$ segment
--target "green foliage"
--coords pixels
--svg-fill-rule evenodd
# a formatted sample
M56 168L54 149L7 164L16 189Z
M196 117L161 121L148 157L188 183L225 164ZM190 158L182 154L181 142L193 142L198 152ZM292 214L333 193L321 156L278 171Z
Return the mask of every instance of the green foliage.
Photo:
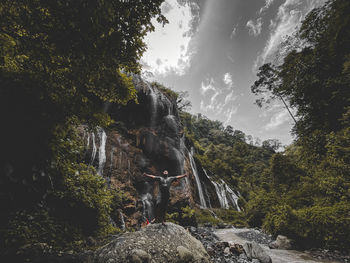
M83 124L92 129L97 126L105 128L114 122L107 114L102 112L103 104L110 102L125 104L131 100L136 100L136 92L129 73L140 71L139 60L146 49L144 38L147 33L154 30L152 18L163 24L167 22L160 9L163 0L142 2L120 1L83 1L5 0L0 2L0 112L2 121L10 128L1 130L1 138L6 138L2 151L7 153L0 161L0 171L4 175L0 181L1 201L0 230L2 234L0 240L1 251L7 251L8 246L24 244L28 242L46 242L53 245L68 248L74 246L75 242L82 244L87 237L103 238L116 230L110 223L110 216L117 207L111 202L120 200L120 193L113 192L107 188L104 180L96 173L95 169L84 164L83 155L84 149L78 128Z
M236 227L243 227L247 226L247 224L243 213L237 211L233 209L222 209L218 208L220 209L196 209L195 212L195 216L197 220L198 224L202 225L206 223L210 223L213 225L217 225L221 223L224 223L232 225Z
M274 154L268 167L259 178L265 183L257 187L245 207L249 223L263 227L274 234L285 234L308 246L326 246L332 248L349 248L350 241L349 230L350 186L350 130L349 126L350 78L349 72L350 36L349 24L350 18L350 2L343 0L329 1L323 6L313 10L308 14L296 36L296 40L287 44L286 57L281 65L266 64L260 68L258 79L252 88L253 93L258 94L269 93L268 99L283 98L296 110L298 120L294 128L297 138L295 143L287 148L284 153ZM262 99L258 103L269 102Z
M196 217L195 210L188 206L181 208L175 212L169 213L166 214L166 220L170 222L171 222L185 226L192 226L197 225L197 221Z
M261 190L251 193L250 199L246 206L246 214L249 225L256 227L257 227L261 226L267 214L270 210L272 206L276 204L277 196L275 193L271 192L267 192L266 190L262 189Z
M181 121L185 127L185 132L187 145L194 147L196 151L195 158L206 170L214 179L222 179L233 187L238 187L244 196L247 197L251 189L253 181L258 180L258 178L265 168L268 167L269 160L274 152L271 148L267 149L250 145L245 142L246 135L241 131L235 130L230 126L224 127L222 123L218 121L212 121L201 115L194 116L186 112L180 112Z
M247 225L246 219L244 213L236 211L237 210L231 209L214 209L214 211L218 218L224 222L228 224L232 225L236 227L246 227Z
M293 44L289 44L286 55L281 65L266 64L261 67L258 74L258 79L252 87L252 92L258 95L264 93L271 94L268 99L273 99L277 97L284 98L297 111L298 121L295 127L296 134L300 137L306 137L312 134L316 129L326 133L341 129L341 118L349 104L349 84L348 57L350 53L350 44L349 17L350 3L345 0L334 0L328 2L323 6L310 12L304 20Z
M50 216L46 210L41 209L34 211L28 211L24 210L16 212L11 221L9 222L7 231L5 233L5 247L9 250L31 243L35 243L39 240L57 247L63 248L67 246L67 243L75 249L81 249L81 244L84 243L81 229L75 227L71 224L60 220L53 216Z
M168 88L161 84L157 82L152 82L152 86L156 87L158 89L170 99L170 100L175 101L176 101L178 97L178 93L169 88Z
M350 212L350 207L348 203L344 202L340 202L329 206L318 205L297 210L293 210L290 206L286 205L274 206L268 214L263 225L264 229L275 235L280 234L286 235L295 239L307 246L326 246L332 248L338 248L340 247L347 248L346 240L349 240L350 236L349 226L350 224L350 220L348 216Z
M198 209L194 211L196 212L195 213L198 224L202 225L206 223L210 223L214 225L216 225L221 222L222 222L219 218L215 217L211 211L207 209Z

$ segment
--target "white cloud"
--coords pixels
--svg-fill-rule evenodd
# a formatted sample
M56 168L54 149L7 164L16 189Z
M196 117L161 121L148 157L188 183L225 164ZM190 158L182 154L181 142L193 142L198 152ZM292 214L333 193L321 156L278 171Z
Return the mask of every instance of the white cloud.
M279 7L278 12L275 18L270 21L270 36L263 50L257 58L254 64L253 71L256 71L258 67L267 62L276 60L276 55L279 51L280 45L284 40L288 36L292 35L300 26L302 21L307 13L312 10L312 9L325 3L326 0L285 0L285 2Z
M233 37L237 35L237 31L238 25L235 25L230 35L230 39L231 39L235 38Z
M274 1L275 0L265 0L265 5L259 10L259 14L260 14L264 12L271 6Z
M204 95L205 95L206 92L212 90L212 91L216 91L216 89L214 85L214 80L215 79L211 78L203 82L202 80L201 85L201 94Z
M239 105L237 106L235 106L228 109L224 112L224 114L226 118L226 121L225 119L224 124L225 126L229 124L232 119L233 115L235 115L238 111Z
M232 79L232 75L229 73L225 73L220 81L216 81L212 78L207 79L201 83L201 93L203 96L200 102L200 110L206 113L210 114L216 118L219 119L225 123L229 122L234 114L236 114L238 110L238 105L233 106L233 102L237 99L237 96L234 96L234 92L233 87L234 83Z
M276 113L271 117L269 122L264 126L264 129L267 131L275 130L276 129L280 126L286 123L290 122L290 118L291 118L287 110L285 109Z
M227 73L224 74L223 79L224 82L227 86L232 87L233 83L232 76L231 74L227 72Z
M233 90L227 95L226 96L224 102L225 106L226 105L230 102L236 100L237 96L234 96L234 94Z
M184 74L189 67L191 54L189 48L192 35L187 33L191 31L191 26L192 16L190 4L180 4L175 0L166 0L162 5L162 11L165 13L169 23L163 27L161 24L157 23L155 19L151 22L155 25L155 31L150 33L145 37L145 41L148 47L147 51L143 55L141 62L143 65L147 65L149 69L153 74L158 75L166 74L170 72L176 72L176 74L180 75ZM160 60L163 63L159 63Z
M253 20L249 20L246 25L247 29L248 27L249 33L250 35L254 35L255 37L259 35L260 35L262 29L263 21L262 23L262 18L258 18L255 23Z

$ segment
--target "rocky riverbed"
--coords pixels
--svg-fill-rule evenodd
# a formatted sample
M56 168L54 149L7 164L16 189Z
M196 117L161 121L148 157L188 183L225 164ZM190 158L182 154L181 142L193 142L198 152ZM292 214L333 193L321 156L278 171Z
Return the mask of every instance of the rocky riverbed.
M317 249L305 251L288 250L280 249L269 249L268 244L273 241L271 236L264 233L257 229L240 228L240 229L231 227L229 228L217 229L210 227L197 227L199 228L190 227L189 230L193 236L200 240L206 249L211 258L212 261L216 263L244 263L253 262L257 263L262 261L255 259L249 259L243 249L244 244L249 243L257 243L270 257L273 263L329 263L350 262L350 256L337 252L332 252L327 250Z

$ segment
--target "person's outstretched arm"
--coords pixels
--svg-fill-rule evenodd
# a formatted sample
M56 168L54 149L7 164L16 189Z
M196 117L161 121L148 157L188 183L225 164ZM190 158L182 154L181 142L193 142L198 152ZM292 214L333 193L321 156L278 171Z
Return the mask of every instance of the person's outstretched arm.
M154 179L156 178L156 176L147 174L145 173L143 173L143 177L144 176Z
M188 176L186 173L185 174L176 176L176 179L180 179L184 177Z

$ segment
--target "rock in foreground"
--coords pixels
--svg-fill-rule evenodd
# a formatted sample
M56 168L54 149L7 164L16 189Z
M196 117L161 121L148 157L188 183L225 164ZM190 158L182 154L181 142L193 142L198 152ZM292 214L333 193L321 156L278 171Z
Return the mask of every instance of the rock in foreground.
M246 242L243 246L243 248L246 254L249 259L257 259L262 263L271 263L272 261L270 257L263 249L259 244L253 241L252 243L248 242Z
M205 263L210 263L209 256L200 241L191 236L183 227L172 223L166 223L166 225L158 224L152 224L142 229L141 231L126 233L118 237L114 240L96 251L93 262L98 263L124 263L128 262L133 263L160 263L164 262L171 263L184 263L188 262Z

